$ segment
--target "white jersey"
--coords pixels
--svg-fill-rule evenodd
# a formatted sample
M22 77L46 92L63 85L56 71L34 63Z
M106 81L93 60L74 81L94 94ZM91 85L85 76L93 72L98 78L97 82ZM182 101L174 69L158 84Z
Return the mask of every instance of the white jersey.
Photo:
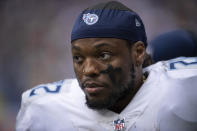
M85 97L83 92L80 88L76 79L70 79L50 84L46 84L38 86L27 91L22 96L22 101L21 108L17 116L16 131L197 131L197 58L185 58L180 58L167 61L163 61L150 66L143 71L149 71L149 75L147 79L133 99L122 112L118 114L108 110L93 110L88 108L85 103Z

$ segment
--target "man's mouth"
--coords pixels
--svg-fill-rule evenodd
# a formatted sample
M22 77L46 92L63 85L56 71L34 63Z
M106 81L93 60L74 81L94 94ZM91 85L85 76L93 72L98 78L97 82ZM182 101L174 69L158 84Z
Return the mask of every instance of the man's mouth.
M105 86L103 85L91 82L88 82L83 85L84 89L84 91L90 94L95 94L100 92L104 90L105 88Z
M85 88L85 91L89 93L90 94L95 94L100 92L104 90L104 87L94 87L92 88Z

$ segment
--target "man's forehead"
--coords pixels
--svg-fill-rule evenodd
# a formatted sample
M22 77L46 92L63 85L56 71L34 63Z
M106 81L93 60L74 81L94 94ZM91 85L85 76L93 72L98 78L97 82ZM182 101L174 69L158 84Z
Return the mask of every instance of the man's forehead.
M103 45L104 47L104 45L108 46L106 45L111 46L122 45L126 43L127 43L127 41L122 39L112 38L85 38L83 39L79 39L72 42L72 46L82 45L86 46L84 45L88 45L90 44L92 46L98 46Z

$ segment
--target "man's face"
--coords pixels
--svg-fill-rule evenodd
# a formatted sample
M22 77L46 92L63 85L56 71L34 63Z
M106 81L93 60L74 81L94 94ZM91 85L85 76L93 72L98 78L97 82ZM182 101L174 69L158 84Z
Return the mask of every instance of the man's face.
M83 39L78 39L72 43L72 51L74 67L75 72L80 85L85 94L87 100L86 104L91 108L97 109L108 108L116 103L116 101L120 99L126 95L132 87L132 76L133 72L132 55L129 46L127 45L127 41L119 39L111 38L87 38Z

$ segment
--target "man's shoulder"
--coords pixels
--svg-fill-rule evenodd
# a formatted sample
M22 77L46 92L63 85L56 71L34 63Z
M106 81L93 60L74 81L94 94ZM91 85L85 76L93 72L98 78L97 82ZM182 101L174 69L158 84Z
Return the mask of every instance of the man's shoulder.
M18 131L34 130L35 131L40 130L38 131L45 130L59 130L63 129L68 130L74 130L74 127L72 126L70 114L75 112L70 109L76 108L74 109L78 110L76 111L81 110L77 104L77 106L73 104L77 101L82 102L77 98L81 97L82 92L79 87L78 82L76 79L65 79L67 80L63 80L56 82L45 84L38 85L33 88L26 91L22 94L22 99L21 106L19 112L17 116L16 129ZM65 128L65 123L69 124ZM78 96L80 97L75 97Z
M172 60L162 61L158 62L144 69L144 72L151 72L151 71L155 72L155 71L159 73L160 74L166 74L171 77L176 78L185 78L197 75L197 57L177 57L179 58L170 59Z
M169 69L169 70L184 69L197 69L197 57L180 57L166 61L165 62L167 65Z
M177 79L174 84L171 88L168 88L168 90L162 103L159 110L157 120L159 124L161 130L176 131L174 130L185 131L196 131L197 129L197 100L197 94L196 96L197 89L196 84L197 86L197 76L193 76L186 79ZM168 125L168 127L165 126Z
M43 84L38 85L26 91L22 94L22 104L29 104L33 102L43 100L54 97L58 97L57 96L70 93L72 90L72 88L78 87L78 83L76 79L67 79L63 80L51 83Z
M149 70L153 68L158 67L165 66L167 70L172 70L187 69L197 69L197 57L178 57L173 59L162 61L160 61L150 66L144 69Z

